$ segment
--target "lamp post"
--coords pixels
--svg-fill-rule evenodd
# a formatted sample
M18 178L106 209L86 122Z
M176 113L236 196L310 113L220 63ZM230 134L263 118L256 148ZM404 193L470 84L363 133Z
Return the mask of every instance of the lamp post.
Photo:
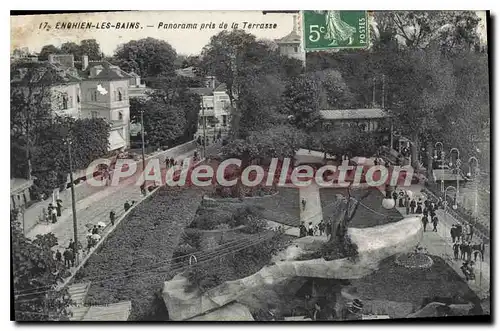
M71 188L72 209L73 219L74 241L75 252L76 264L77 266L79 263L79 248L77 231L77 225L76 204L73 173L72 160L72 148L71 150L72 141L68 134L64 142L68 149L69 165L69 172Z
M474 204L474 209L475 223L477 223L478 215L478 183L475 177L479 172L479 163L477 158L473 156L469 158L468 163L469 167L469 171L467 175L469 178L473 176L474 176L475 187ZM475 172L472 172L471 165L471 161L475 161L476 168L475 166L474 171Z
M445 158L444 150L444 146L442 142L439 141L435 143L435 147L437 151L438 147L439 144L441 146L441 150L440 154L441 158L441 168L444 173L444 156ZM442 177L441 180L441 191L443 194L444 190L444 177ZM437 160L437 152L435 156L436 162Z
M449 189L454 189L456 192L456 188L452 186L448 186L445 190L445 201L447 201L447 194ZM453 205L452 204L452 209L454 209L454 210L458 208L456 199ZM446 208L445 210L445 215L446 213Z
M449 164L451 168L453 165L452 160L452 156L453 152L456 152L457 153L457 157L455 165L456 167L456 203L458 203L459 195L459 178L461 161L460 158L460 153L458 149L456 148L452 148L450 151L450 162Z

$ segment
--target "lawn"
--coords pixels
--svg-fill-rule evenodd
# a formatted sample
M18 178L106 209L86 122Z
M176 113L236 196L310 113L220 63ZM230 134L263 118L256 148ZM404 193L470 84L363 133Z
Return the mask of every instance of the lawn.
M261 288L238 300L249 307L256 317L260 312L266 311L271 303L277 308L277 314L283 316L304 315L305 299L306 295L312 295L312 300L308 306L313 307L312 301L323 301L331 309L335 303L337 294L343 289L359 298L369 311L370 302L381 302L389 301L401 303L398 307L410 305L416 311L429 302L436 301L447 303L465 303L470 302L480 305L480 300L476 295L445 261L438 257L432 256L434 262L433 266L427 269L418 270L404 268L394 263L394 256L381 262L379 270L360 279L346 280L296 277L270 287ZM396 310L405 310L404 307ZM482 311L476 311L478 315Z
M300 220L300 210L299 206L300 202L299 195L299 190L296 188L290 188L280 187L278 190L278 194L262 198L248 199L248 203L257 207L260 207L262 216L268 220L288 225L297 226Z
M103 304L112 303L124 300L132 300L132 307L131 320L153 319L158 310L165 309L164 305L157 295L161 291L163 283L177 273L170 270L175 267L169 263L173 252L177 246L182 230L193 218L200 202L203 191L199 188L180 188L162 187L154 196L138 205L117 227L100 248L77 274L74 283L92 281L87 298L87 303L94 304Z
M377 299L404 302L410 302L417 307L421 306L425 300L433 300L433 298L441 298L441 300L449 300L454 303L465 302L471 302L479 304L480 300L476 295L453 269L447 265L445 261L439 257L435 256L431 256L434 263L429 269L411 269L397 265L394 261L395 257L393 256L381 262L379 270L361 279L351 281L351 286L355 287L360 297L369 300Z
M396 208L389 210L385 209L382 205L383 194L377 189L373 188L370 194L362 201L362 205L359 206L354 216L349 225L350 227L359 228L373 227L374 226L400 221L404 218L397 210ZM328 220L328 215L331 211L329 207L335 199L336 194L346 195L346 189L320 188L320 195L321 203L323 210L323 218Z

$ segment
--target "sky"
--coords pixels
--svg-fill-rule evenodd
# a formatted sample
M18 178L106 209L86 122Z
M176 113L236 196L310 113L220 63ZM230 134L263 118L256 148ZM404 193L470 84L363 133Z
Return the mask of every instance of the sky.
M149 37L165 40L175 48L178 54L189 55L199 54L201 50L209 41L210 37L222 31L219 23L227 23L227 29L231 29L232 23L236 23L243 29L243 22L276 24L276 29L246 29L247 32L254 34L257 38L272 39L278 39L288 34L293 29L293 14L271 14L263 15L261 11L141 11L139 12L123 12L64 14L50 15L11 16L11 51L15 48L27 47L32 51L39 52L44 45L52 44L58 46L69 41L78 43L85 39L96 39L105 55L112 55L118 45L134 40ZM136 29L62 29L53 29L58 22L90 22L95 25L108 22L114 25L118 22L139 22L142 28ZM167 23L197 23L198 27L194 30L186 29L169 29L157 28L160 22ZM477 12L482 20L479 29L484 41L486 37L485 23L485 12ZM208 28L200 30L202 23L209 27L210 23L216 24L214 29ZM52 27L50 30L44 29L47 24Z

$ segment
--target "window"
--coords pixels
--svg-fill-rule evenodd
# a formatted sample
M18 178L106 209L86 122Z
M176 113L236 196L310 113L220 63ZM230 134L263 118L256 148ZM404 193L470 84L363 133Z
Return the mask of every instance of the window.
M298 47L296 46L294 46L294 52L297 53L298 51Z
M122 101L123 100L123 96L121 90L118 90L118 101Z
M99 112L97 111L91 111L91 118L98 118L99 114Z
M118 118L119 120L123 120L123 113L122 112L118 112Z
M223 121L222 125L224 126L227 126L227 115L222 115L222 123Z
M89 91L90 97L90 101L98 101L97 94L97 89L90 89Z
M80 103L80 97L78 93L77 96L77 103Z
M67 94L63 94L62 97L62 109L68 109L68 96Z

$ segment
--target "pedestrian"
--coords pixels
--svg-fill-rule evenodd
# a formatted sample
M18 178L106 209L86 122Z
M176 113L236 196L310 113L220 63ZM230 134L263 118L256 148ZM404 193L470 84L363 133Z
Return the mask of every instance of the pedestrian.
M484 255L485 249L485 245L484 240L480 245L480 249L479 249L481 253L481 259L484 263Z
M302 208L304 211L306 206L306 202L305 198L302 198L301 202L302 204Z
M428 217L427 215L423 215L422 220L423 228L424 232L426 232L426 228L428 223L429 222Z
M73 239L70 239L69 246L68 244L68 249L74 249L74 244Z
M44 207L42 210L42 215L43 221L45 221L48 225L50 221L49 219L49 215L46 209Z
M299 237L305 237L307 234L307 230L303 222L299 227Z
M56 260L56 261L61 262L62 258L62 255L60 251L59 252L59 248L56 252L55 256Z
M58 199L57 200L56 204L57 216L60 217L62 213L62 200Z
M472 257L472 246L470 242L467 242L466 247L466 255L467 261L471 261Z
M96 225L95 224L92 230L92 234L95 235L93 234L98 234L99 232L99 231Z
M457 237L457 241L461 240L462 238L463 240L463 229L461 225L459 224L456 225L457 230L456 231Z
M462 242L461 242L459 247L460 251L460 258L463 260L465 260L466 252L465 243L462 239Z
M439 217L435 216L432 219L433 228L433 232L437 232L438 218Z
M474 255L474 259L475 263L477 261L477 257L480 252L480 244L478 243L474 243L476 244L472 245L472 250Z
M398 195L396 191L395 190L392 194L392 198L394 199L395 204L397 203Z
M322 237L325 231L325 224L323 220L321 220L318 226L319 228L320 234Z
M69 261L68 266L68 268L70 263L72 268L73 267L75 266L75 257L74 250L70 249L66 250L68 251L68 257Z
M312 222L309 222L308 227L308 236L312 236L314 235L313 230Z
M452 243L455 243L456 235L456 226L455 224L453 225L452 226L450 230L450 234L452 239Z
M115 220L115 216L116 216L114 211L112 210L110 213L110 221L112 225L113 227L114 225Z
M57 210L54 206L51 211L51 217L52 223L56 223L57 221Z
M468 240L471 241L472 241L473 237L474 230L471 224L469 224L468 229L469 230L468 233Z
M126 213L130 208L131 206L129 202L127 200L124 204L124 209Z
M422 205L422 200L420 197L419 200L417 204L416 212L417 214L421 214L423 212Z
M146 192L145 183L144 183L140 186L141 194L144 196L146 196L147 193Z
M398 206L401 208L403 208L405 206L404 201L404 196L405 196L403 191L400 191L399 194L399 202Z
M71 265L70 258L70 253L69 249L66 249L63 254L65 267L69 268L71 266L70 263Z
M410 212L410 200L408 195L406 193L405 197L405 201L406 213L408 216Z
M453 248L454 256L455 260L458 260L459 254L459 246L460 246L458 242L458 241L453 244Z
M416 203L416 202L413 198L410 202L410 213L413 214L415 213Z

